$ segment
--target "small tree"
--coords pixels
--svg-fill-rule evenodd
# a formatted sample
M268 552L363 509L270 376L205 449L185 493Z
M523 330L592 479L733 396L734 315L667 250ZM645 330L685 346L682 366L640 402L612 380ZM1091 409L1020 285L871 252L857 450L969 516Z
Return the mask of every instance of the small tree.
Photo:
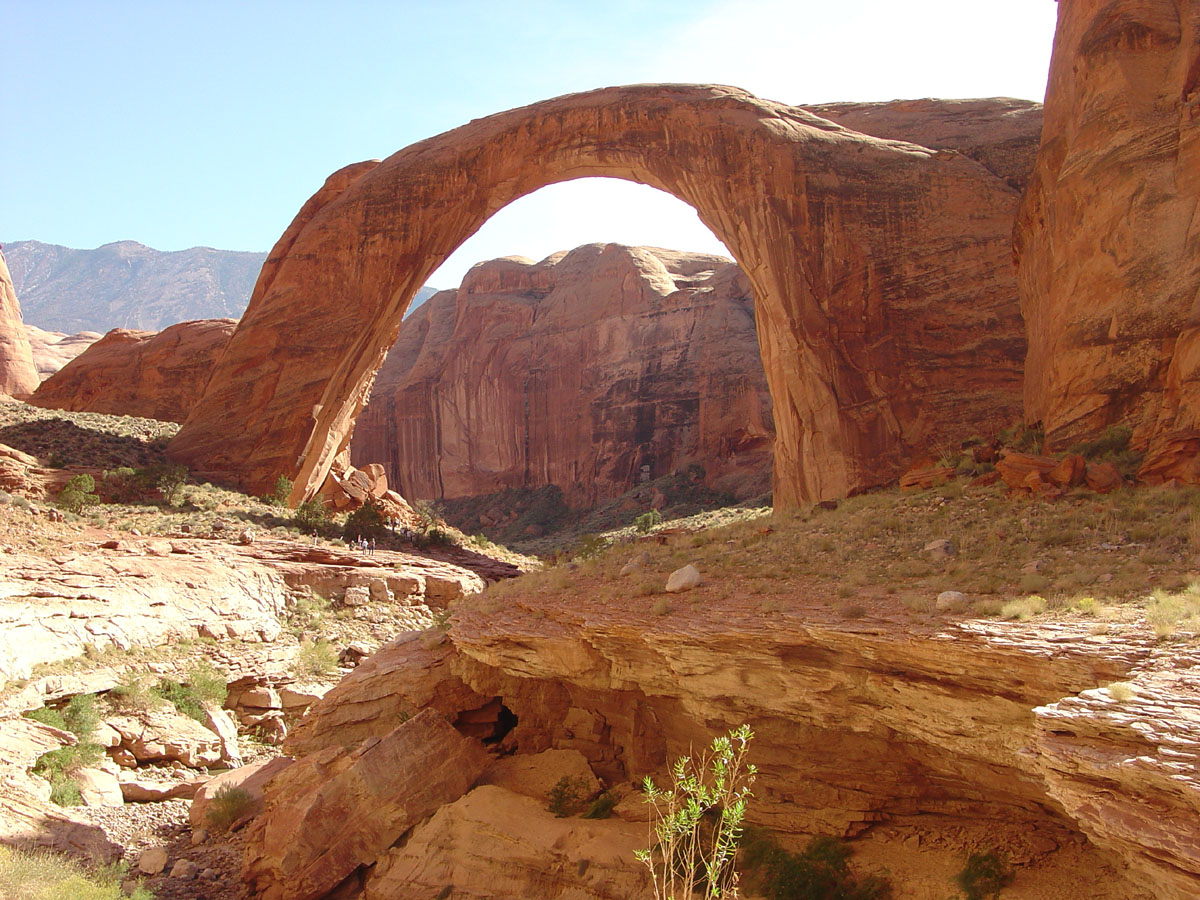
M330 513L323 499L318 496L302 502L296 510L293 516L293 522L301 529L306 531L322 529L329 521Z
M348 516L343 532L345 540L351 540L362 538L382 537L387 531L382 509L374 500L368 499L363 505Z
M93 476L85 473L71 477L60 492L57 499L57 505L61 508L73 513L79 514L87 507L99 503L99 499L94 492L95 484Z
M166 502L168 506L176 506L188 474L186 466L178 464L165 464L158 470L155 485Z
M285 475L280 475L276 482L272 493L262 498L268 505L283 507L288 505L288 500L293 489L293 482Z
M706 900L738 897L735 857L748 801L758 769L746 762L747 746L754 735L747 724L714 739L708 751L695 761L690 757L682 757L672 766L672 788L659 790L648 776L644 782L645 800L654 807L650 824L651 846L634 854L650 870L656 900L690 900L698 890Z

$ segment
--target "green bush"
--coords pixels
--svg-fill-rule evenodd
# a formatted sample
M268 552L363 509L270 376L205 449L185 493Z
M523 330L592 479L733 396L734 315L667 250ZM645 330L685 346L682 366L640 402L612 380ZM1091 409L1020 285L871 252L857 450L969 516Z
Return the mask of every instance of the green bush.
M330 519L330 512L323 499L319 497L314 497L300 503L295 512L292 520L297 527L306 532L323 529L328 523Z
M206 718L204 706L210 704L220 707L225 701L227 694L227 683L224 675L219 672L206 661L196 665L187 673L183 682L167 678L160 679L151 692L156 696L172 704L179 712L202 723Z
M1012 882L1014 874L1003 859L994 851L971 854L963 869L956 875L955 880L967 900L981 900L998 898L1001 890Z
M93 476L86 474L80 474L72 477L58 494L57 503L59 507L72 513L79 514L87 507L99 503L101 499L94 493L95 485Z
M640 533L644 534L648 533L654 528L662 523L663 519L659 509L651 509L650 511L635 518L634 523L635 529Z
M293 482L285 475L280 475L277 479L272 493L267 495L262 498L263 502L268 505L280 507L286 507L293 488Z
M363 538L383 537L387 532L382 510L378 504L372 500L368 500L365 504L349 515L343 530L343 537L348 541Z
M741 856L741 864L751 883L769 900L889 900L892 896L891 884L887 879L873 874L858 879L849 870L850 847L834 837L815 836L801 853L790 853L782 849L766 831L759 829L747 829Z
M738 894L735 860L747 804L758 770L746 762L747 746L753 735L748 725L744 725L714 739L709 750L696 761L683 756L671 767L672 787L659 790L648 775L643 786L646 801L653 806L653 831L658 843L635 853L635 857L649 868L656 898L691 898L699 890L706 899Z
M218 789L212 798L210 806L206 813L207 822L216 832L225 832L241 818L251 812L254 806L254 798L246 789L231 785L225 785Z
M188 476L187 466L165 463L146 468L147 475L153 479L154 485L168 506L176 506Z
M294 661L294 670L297 675L316 677L323 677L338 671L338 651L329 641L322 639L315 641L307 640L302 641Z
M118 467L118 468L104 472L97 492L104 503L112 503L127 504L143 499L143 487L137 476L136 470L130 467Z
M589 798L589 783L585 778L581 777L564 776L551 788L547 796L550 811L558 817L565 817L577 814L583 810Z
M610 817L620 798L614 790L606 790L599 795L582 815L583 819L605 819Z

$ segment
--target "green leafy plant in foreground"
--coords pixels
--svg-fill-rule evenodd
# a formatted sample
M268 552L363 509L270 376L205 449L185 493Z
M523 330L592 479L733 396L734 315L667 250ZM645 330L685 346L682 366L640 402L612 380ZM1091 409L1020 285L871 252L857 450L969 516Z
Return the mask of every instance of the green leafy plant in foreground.
M1002 858L995 851L971 854L963 869L957 874L955 879L967 900L981 900L998 898L1001 890L1012 882L1014 874Z
M650 870L656 900L690 900L697 891L705 898L738 898L738 878L734 863L752 785L758 770L746 761L748 745L754 735L747 724L714 739L709 749L698 759L680 757L671 769L672 786L660 790L648 776L643 785L645 800L653 806L650 827L651 846L634 854Z

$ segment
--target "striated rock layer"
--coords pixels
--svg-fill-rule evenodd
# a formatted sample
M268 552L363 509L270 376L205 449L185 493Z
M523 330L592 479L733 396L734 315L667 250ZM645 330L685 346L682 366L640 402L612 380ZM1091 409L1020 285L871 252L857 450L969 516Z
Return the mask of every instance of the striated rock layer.
M1036 165L1015 232L1021 299L1030 337L1025 384L1026 421L1042 421L1051 446L1062 447L1120 421L1134 427L1134 446L1150 450L1143 475L1200 480L1195 439L1200 439L1200 328L1200 217L1195 216L1200 190L1200 4L1194 0L1141 0L1137 2L1061 1L1044 114L1044 131Z
M752 806L752 820L788 836L818 833L855 836L886 830L912 855L933 834L935 843L987 823L987 847L1000 847L1022 867L1015 896L1132 900L1194 897L1200 885L1200 854L1192 825L1200 804L1194 719L1196 654L1159 644L1149 630L1118 625L1097 636L1084 625L962 622L939 628L883 619L849 623L821 607L786 608L769 616L736 599L698 603L671 617L656 616L642 601L590 605L582 593L570 603L521 594L506 598L502 613L486 602L458 607L447 634L409 635L382 649L318 702L289 738L286 749L303 760L351 757L418 709L438 713L462 727L490 704L510 711L511 731L493 734L518 754L536 754L550 747L581 752L596 773L615 786L662 774L669 761L707 743L713 734L747 721L756 732L752 756L761 771ZM367 882L368 897L408 897L396 880L402 872L422 883L414 897L447 882L475 897L446 868L465 854L454 847L463 816L452 810L434 817L406 849L390 852ZM1070 885L1036 880L1058 851L1081 854ZM515 881L525 851L514 849L493 860L512 884L487 896L526 896ZM1133 700L1097 687L1119 679L1132 682ZM249 866L267 850L251 842L246 848ZM943 881L932 894L927 885L912 896L944 896ZM428 847L429 860L414 859L413 847Z
M224 350L237 323L235 319L213 319L178 323L158 332L114 329L41 384L29 402L40 407L146 417L168 421L183 421L202 393L216 360Z
M2 252L0 252L0 396L23 397L33 392L38 385L39 379L28 338L23 327L21 309L9 271Z
M708 485L743 498L769 491L772 427L769 396L756 341L750 285L735 264L721 257L595 243L535 263L521 258L495 260L473 266L458 290L441 292L408 318L375 381L371 399L358 420L351 447L355 462L384 459L390 484L410 498L453 498L556 483L576 505L591 505L629 490L643 474L655 478L694 463L704 465Z
M1009 245L1017 191L966 155L864 136L803 111L721 86L640 85L566 96L488 117L404 149L383 162L363 162L339 171L305 205L267 259L248 308L205 392L169 448L171 455L191 468L262 493L281 472L294 477L293 503L316 492L343 448L413 294L435 268L500 207L547 184L588 176L613 176L648 184L689 203L740 263L754 293L759 344L772 397L776 430L774 492L780 506L837 495L893 478L914 448L984 430L1016 413L1023 340Z

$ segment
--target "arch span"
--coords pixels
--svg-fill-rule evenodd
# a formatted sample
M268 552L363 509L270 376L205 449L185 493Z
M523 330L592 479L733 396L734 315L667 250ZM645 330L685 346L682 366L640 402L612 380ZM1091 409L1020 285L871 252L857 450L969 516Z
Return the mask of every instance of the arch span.
M1009 243L1017 192L966 156L858 134L797 108L761 100L735 87L643 84L570 95L491 116L411 146L384 160L354 164L332 175L278 241L258 280L249 306L201 399L168 449L173 459L254 492L267 491L281 472L294 476L293 503L316 492L348 438L412 296L439 264L498 209L545 185L587 176L624 177L665 191L691 205L740 263L754 289L759 339L776 419L775 494L777 507L835 496L892 478L908 453L935 436L965 435L1019 410L1019 369L1024 350Z

